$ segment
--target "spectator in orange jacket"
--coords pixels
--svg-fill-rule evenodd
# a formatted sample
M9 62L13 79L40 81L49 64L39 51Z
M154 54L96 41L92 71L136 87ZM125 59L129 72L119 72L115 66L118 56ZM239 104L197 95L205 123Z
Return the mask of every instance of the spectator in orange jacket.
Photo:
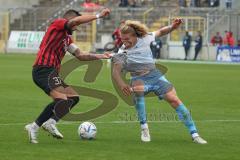
M228 46L229 46L233 47L235 43L234 36L233 38L233 33L231 32L229 32L228 39Z
M85 0L85 2L80 5L83 7L84 7L86 12L94 12L96 10L100 9L101 7L102 6L96 3L94 3L90 0Z
M233 38L233 33L231 31L227 32L229 31L225 31L225 36L223 41L225 45L233 47L235 43L234 36Z
M112 37L114 41L116 47L119 48L122 46L122 41L120 35L120 28L118 28L126 22L123 20L119 23L121 24L116 28L112 34Z

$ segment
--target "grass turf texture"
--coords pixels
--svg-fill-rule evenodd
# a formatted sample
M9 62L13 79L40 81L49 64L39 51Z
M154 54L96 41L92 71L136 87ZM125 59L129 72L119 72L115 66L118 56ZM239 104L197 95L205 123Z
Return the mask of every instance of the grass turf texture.
M0 55L0 159L5 160L28 160L33 159L38 160L50 160L54 159L63 160L77 159L92 160L131 160L157 159L172 160L176 159L195 160L201 160L207 158L212 160L217 159L233 159L239 159L240 143L239 137L240 127L239 87L240 77L240 65L222 65L202 64L162 63L170 69L167 74L167 78L173 83L177 90L179 96L191 111L201 135L208 141L208 145L199 145L192 143L185 127L180 123L170 118L156 116L158 120L163 122L157 122L149 123L152 140L149 144L140 142L140 132L138 123L134 122L122 123L110 123L114 121L135 121L135 109L126 105L121 99L117 109L104 116L94 120L98 130L97 139L92 141L84 141L80 140L77 134L77 129L80 122L68 124L59 123L59 128L65 136L63 140L58 140L54 139L41 130L39 134L39 144L35 145L27 143L27 135L23 128L26 123L33 121L42 110L45 105L51 101L46 95L33 84L31 76L31 67L36 55ZM110 76L110 69L106 67L103 68L96 82L89 84L82 82L85 67L81 67L73 72L65 81L71 84L77 84L86 86L111 92L117 96L112 86ZM166 113L163 115L170 115L175 114L173 110L168 104L162 101L160 103L157 98L148 98L146 101L148 113ZM73 112L82 112L94 108L101 101L86 97L81 97L80 103L74 108Z

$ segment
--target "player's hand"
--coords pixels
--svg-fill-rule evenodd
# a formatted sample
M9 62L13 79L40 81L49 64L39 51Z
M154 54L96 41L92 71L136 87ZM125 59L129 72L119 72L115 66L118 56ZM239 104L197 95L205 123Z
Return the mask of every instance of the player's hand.
M112 57L114 55L110 52L106 52L101 56L103 56L102 59L108 59Z
M172 28L174 29L176 29L183 23L183 19L177 18L176 20L175 18L172 24Z
M125 84L124 84L120 86L121 90L125 96L127 96L131 95L132 91L133 91L131 87L129 85Z
M102 18L110 14L111 10L110 12L110 9L106 8L104 8L99 15L100 18Z

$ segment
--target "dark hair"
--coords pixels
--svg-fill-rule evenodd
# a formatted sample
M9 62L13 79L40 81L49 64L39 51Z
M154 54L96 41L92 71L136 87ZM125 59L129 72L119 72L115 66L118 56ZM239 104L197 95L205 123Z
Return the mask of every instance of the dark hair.
M69 19L77 16L81 16L81 14L77 11L72 9L67 11L66 11L63 16L63 18Z

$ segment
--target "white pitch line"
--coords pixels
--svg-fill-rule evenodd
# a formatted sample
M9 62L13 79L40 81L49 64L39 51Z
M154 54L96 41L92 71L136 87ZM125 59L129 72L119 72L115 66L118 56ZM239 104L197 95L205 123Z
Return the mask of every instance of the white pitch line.
M99 121L98 123L98 121L94 122L93 120L94 123L99 124L121 124L136 123L140 123L137 121L117 121L103 122ZM206 122L211 122L209 123L213 122L215 123L216 122L240 122L240 119L237 119L233 120L196 120L195 122L205 123ZM25 123L0 123L0 126L19 126L28 124L27 122ZM148 123L181 123L181 121L148 121ZM67 125L80 124L80 122L60 122L59 125Z
M221 65L240 65L240 63L236 62L226 62L210 61L197 61L187 60L189 61L181 60L174 60L160 59L161 60L157 60L155 61L162 63L160 62L174 63L189 64L206 64Z

